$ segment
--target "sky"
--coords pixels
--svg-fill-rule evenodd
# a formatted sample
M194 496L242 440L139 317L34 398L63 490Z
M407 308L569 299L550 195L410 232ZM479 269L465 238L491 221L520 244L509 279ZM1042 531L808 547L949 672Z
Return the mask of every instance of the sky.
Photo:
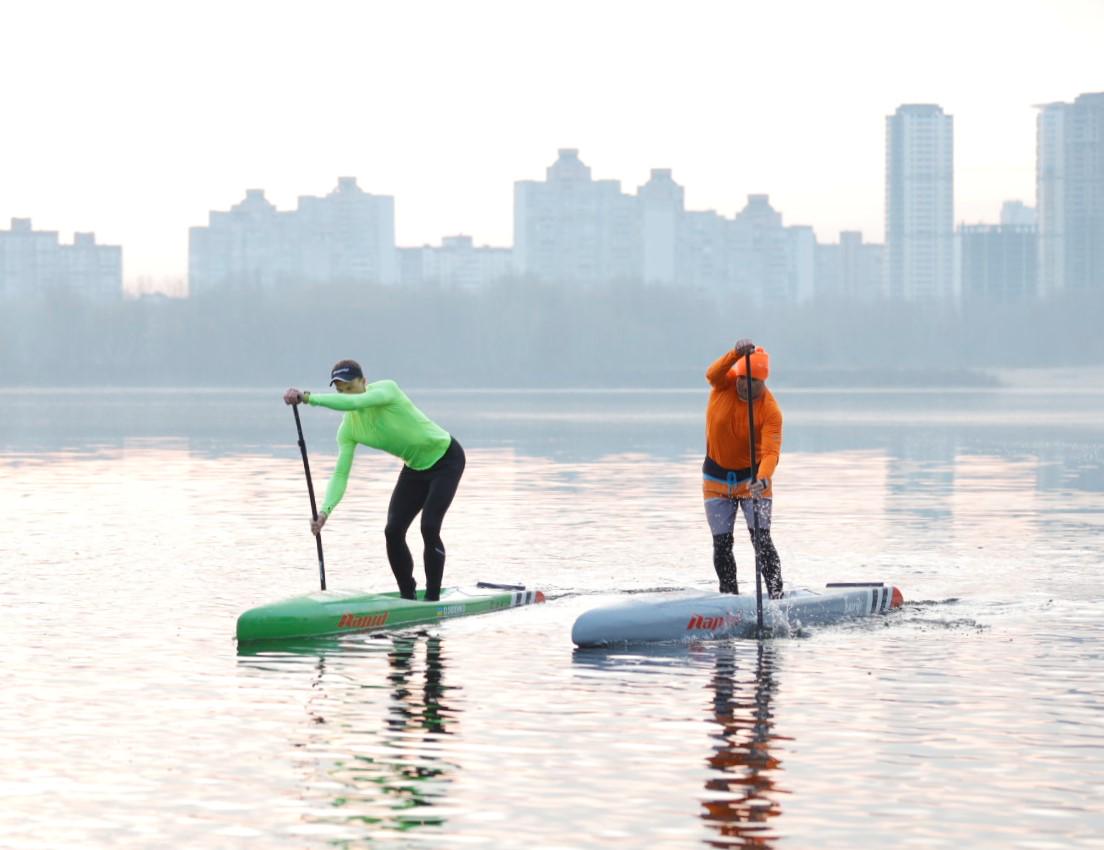
M956 219L969 223L997 221L1002 200L1034 202L1035 104L1071 100L1083 92L1104 90L1104 0L876 0L746 2L577 0L326 2L168 0L76 2L2 0L0 35L0 230L18 216L71 242L73 231L95 231L101 243L124 245L124 276L130 289L169 289L187 274L187 229L241 200L247 188L261 188L280 209L294 208L298 195L326 195L343 175L355 176L365 191L395 196L398 245L439 244L442 236L467 233L479 244L511 245L514 180L541 179L560 147L576 147L596 179L616 179L631 193L658 167L672 168L691 208L736 214L751 193L767 193L787 224L812 225L820 242L835 242L841 229L859 229L870 242L883 240L885 118L903 103L939 103L955 120Z

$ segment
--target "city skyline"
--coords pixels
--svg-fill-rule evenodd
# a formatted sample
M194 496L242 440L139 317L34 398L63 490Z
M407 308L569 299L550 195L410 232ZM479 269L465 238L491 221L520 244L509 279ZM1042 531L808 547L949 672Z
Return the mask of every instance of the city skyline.
M748 195L744 208L730 218L714 210L686 210L685 189L666 168L653 168L648 182L633 192L618 180L595 177L574 148L562 149L546 171L547 181L515 180L513 240L506 246L476 245L468 234L442 235L439 245L401 246L395 237L395 198L363 191L353 176L338 177L336 187L325 197L298 195L296 209L278 210L262 188L250 188L228 211L209 210L207 224L189 227L189 268L187 277L165 294L180 296L244 285L266 288L340 280L409 285L433 284L475 289L507 276L572 283L638 279L645 283L674 284L722 291L732 285L741 291L755 278L763 297L802 301L816 294L846 294L863 298L880 292L905 299L959 296L950 265L940 273L945 280L938 290L914 291L910 284L902 290L881 272L883 243L870 241L861 231L840 231L836 241L821 241L811 226L784 224L783 211L773 209L767 194ZM893 140L903 115L945 117L946 156L953 147L952 119L934 104L903 104L886 121L886 235L896 230L893 198L903 166L911 173L926 160L898 160L903 149ZM31 266L19 267L18 251L30 251L42 238L58 243L57 231L31 230L30 219L12 219L11 231L0 230L0 239L23 239L8 249L9 272L27 279L8 281L12 293L53 280ZM606 226L619 241L629 236L622 227L641 229L607 256L600 241L593 246L602 256L583 253L569 262L583 264L577 269L559 266L569 254ZM765 236L738 235L741 228L766 228L779 256L738 256L747 237L759 244ZM1000 224L1034 224L1034 209L1017 199L1002 202ZM946 234L997 227L993 222L954 226L948 210L943 211ZM121 295L129 291L122 278L121 245L113 247ZM953 174L945 171L946 207L953 206ZM542 245L555 233L538 258L529 244L537 232ZM553 192L531 209L532 192ZM924 132L916 140L922 152L933 143ZM95 240L94 234L76 232L73 241ZM1008 216L1029 217L1030 221L1006 222ZM0 250L0 285L3 281L4 255ZM919 199L931 193L922 180ZM1099 99L1102 95L1082 95L1078 100ZM86 285L72 280L77 292Z
M619 180L596 177L574 148L561 148L542 181L514 181L514 227L510 246L478 246L465 234L441 237L441 245L399 246L395 234L395 198L364 191L353 176L341 176L326 197L299 195L296 210L279 210L259 187L246 189L244 199L227 211L209 210L208 224L190 227L187 295L349 283L479 289L507 278L573 286L635 281L777 302L802 303L819 296L886 297L911 301L953 301L964 297L1003 300L1076 288L1095 288L1101 266L1097 247L1099 206L1104 200L1099 184L1104 93L1083 93L1073 101L1037 105L1037 195L1044 200L1041 215L1017 198L1002 202L999 222L954 224L954 119L937 104L903 104L885 119L885 243L869 243L860 231L840 231L837 243L819 241L812 226L787 224L765 194L749 194L745 208L730 219L714 210L687 210L685 189L666 168L653 168L648 182L627 193ZM75 264L55 231L32 231L30 219L13 219L11 231L0 230L0 294L10 298L44 287L100 290L114 277L116 292L123 294L121 247L97 248L91 232L73 235L88 258ZM1038 255L1052 259L1039 267Z
M510 196L507 201L511 229L500 243L480 239L472 234L473 229L461 227L453 232L427 236L424 240L403 240L400 235L404 229L401 225L402 198L394 198L395 218L395 245L400 248L416 248L442 245L446 240L464 236L483 248L514 248L515 198ZM168 294L181 295L187 293L188 259L186 248L182 268L158 272L131 272L128 267L124 275L124 290L131 294L143 294L168 290ZM785 217L787 226L800 226L812 228L818 245L838 244L841 234L860 233L866 243L884 244L886 222L883 203L878 209L869 227L845 227L838 231L826 232L784 209L778 209ZM226 203L225 208L230 209L253 196L263 198L264 202L281 209L290 209L304 196L304 190L288 187L293 191L290 197L277 199L267 186L239 187L235 199ZM990 224L998 221L1001 208L1010 201L1019 201L1033 207L1035 191L1032 184L1030 194L1014 197L1008 193L992 202L997 206L990 214L969 221L958 214L959 200L957 189L959 176L956 172L955 179L956 192L954 226L961 224ZM735 199L732 208L720 209L687 207L701 213L712 213L729 218L739 214L751 197L770 197L772 205L778 206L775 196L768 191L749 194L741 199ZM688 198L700 194L681 182L671 168L652 167L647 175L638 182L643 186L658 171L674 178ZM595 174L594 180L621 184L624 189L631 189L631 182L609 174ZM546 165L531 171L531 177L518 177L510 183L511 195L518 183L527 183L539 178ZM879 165L882 169L882 181L878 194L885 198L885 150L880 153ZM204 212L201 221L218 211L214 206ZM364 187L370 194L391 197L370 187ZM188 226L186 232L204 227L198 222ZM67 230L48 227L46 229L65 234ZM129 253L137 253L138 249L125 245ZM1035 163L1031 164L1032 180L1034 185ZM125 268L134 264L124 259ZM330 176L326 185L332 185L334 179ZM360 180L355 176L344 179ZM83 231L73 230L74 235ZM909 104L900 104L898 109ZM187 246L188 240L186 235L184 241Z
M720 3L685 3L676 12L646 4L427 4L391 9L324 3L305 16L277 4L258 17L246 3L216 12L214 4L162 4L155 12L138 4L30 4L12 9L0 69L15 84L6 108L9 126L27 128L9 141L0 169L0 222L18 216L63 233L94 228L104 242L127 245L125 278L185 276L188 227L202 223L208 210L229 208L247 187L263 186L274 204L286 209L299 193L324 190L336 174L356 174L368 191L397 197L396 235L399 245L436 244L443 235L469 233L478 244L509 244L513 180L539 178L550 152L564 146L584 150L596 175L640 186L653 168L670 168L687 191L686 207L735 214L749 194L768 194L790 223L813 226L822 241L852 229L881 240L884 119L900 103L936 102L956 118L957 222L995 221L1003 200L1034 202L1034 103L1068 100L1099 87L1094 48L1104 37L1104 13L1099 4L1068 0L1006 9L1003 5L934 3L909 22L909 39L897 39L899 11L872 3L792 4L753 10Z

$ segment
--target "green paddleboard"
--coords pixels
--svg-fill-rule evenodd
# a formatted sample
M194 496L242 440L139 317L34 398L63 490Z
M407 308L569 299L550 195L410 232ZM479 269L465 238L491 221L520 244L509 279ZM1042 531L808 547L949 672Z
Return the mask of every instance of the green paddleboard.
M247 642L328 636L354 632L394 629L437 622L449 618L487 613L546 601L543 592L512 585L499 585L480 582L475 587L442 588L440 601L422 602L422 591L417 601L402 599L397 592L378 593L330 590L294 597L248 610L239 616L237 623L237 641Z

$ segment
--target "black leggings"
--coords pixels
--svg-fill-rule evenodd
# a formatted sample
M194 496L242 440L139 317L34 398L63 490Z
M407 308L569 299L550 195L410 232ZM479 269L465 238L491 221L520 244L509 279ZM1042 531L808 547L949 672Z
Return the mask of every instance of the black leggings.
M445 549L440 535L444 516L452 502L465 467L466 459L463 449L454 438L444 454L431 468L419 471L405 465L401 471L390 501L385 532L388 559L402 596L414 600L417 583L413 575L413 559L405 538L407 531L417 514L421 512L421 532L424 543L424 561L426 577L425 601L435 601L439 599L445 560Z
M756 531L749 528L749 533L758 558L761 571L770 598L779 598L782 593L782 582L780 558L771 538L769 529L760 529ZM719 589L721 593L738 594L737 570L733 552L734 534L728 533L713 536L713 555L715 570L719 580Z

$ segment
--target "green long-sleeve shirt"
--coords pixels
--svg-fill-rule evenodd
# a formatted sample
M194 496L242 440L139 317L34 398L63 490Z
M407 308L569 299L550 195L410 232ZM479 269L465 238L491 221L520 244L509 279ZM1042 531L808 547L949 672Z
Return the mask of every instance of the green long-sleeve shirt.
M355 394L330 393L309 395L308 404L345 412L337 434L339 454L336 466L327 488L322 509L329 515L344 495L356 445L361 444L387 452L403 460L406 465L416 470L424 470L434 465L445 454L452 437L420 411L393 380L381 380L367 385L365 393Z

